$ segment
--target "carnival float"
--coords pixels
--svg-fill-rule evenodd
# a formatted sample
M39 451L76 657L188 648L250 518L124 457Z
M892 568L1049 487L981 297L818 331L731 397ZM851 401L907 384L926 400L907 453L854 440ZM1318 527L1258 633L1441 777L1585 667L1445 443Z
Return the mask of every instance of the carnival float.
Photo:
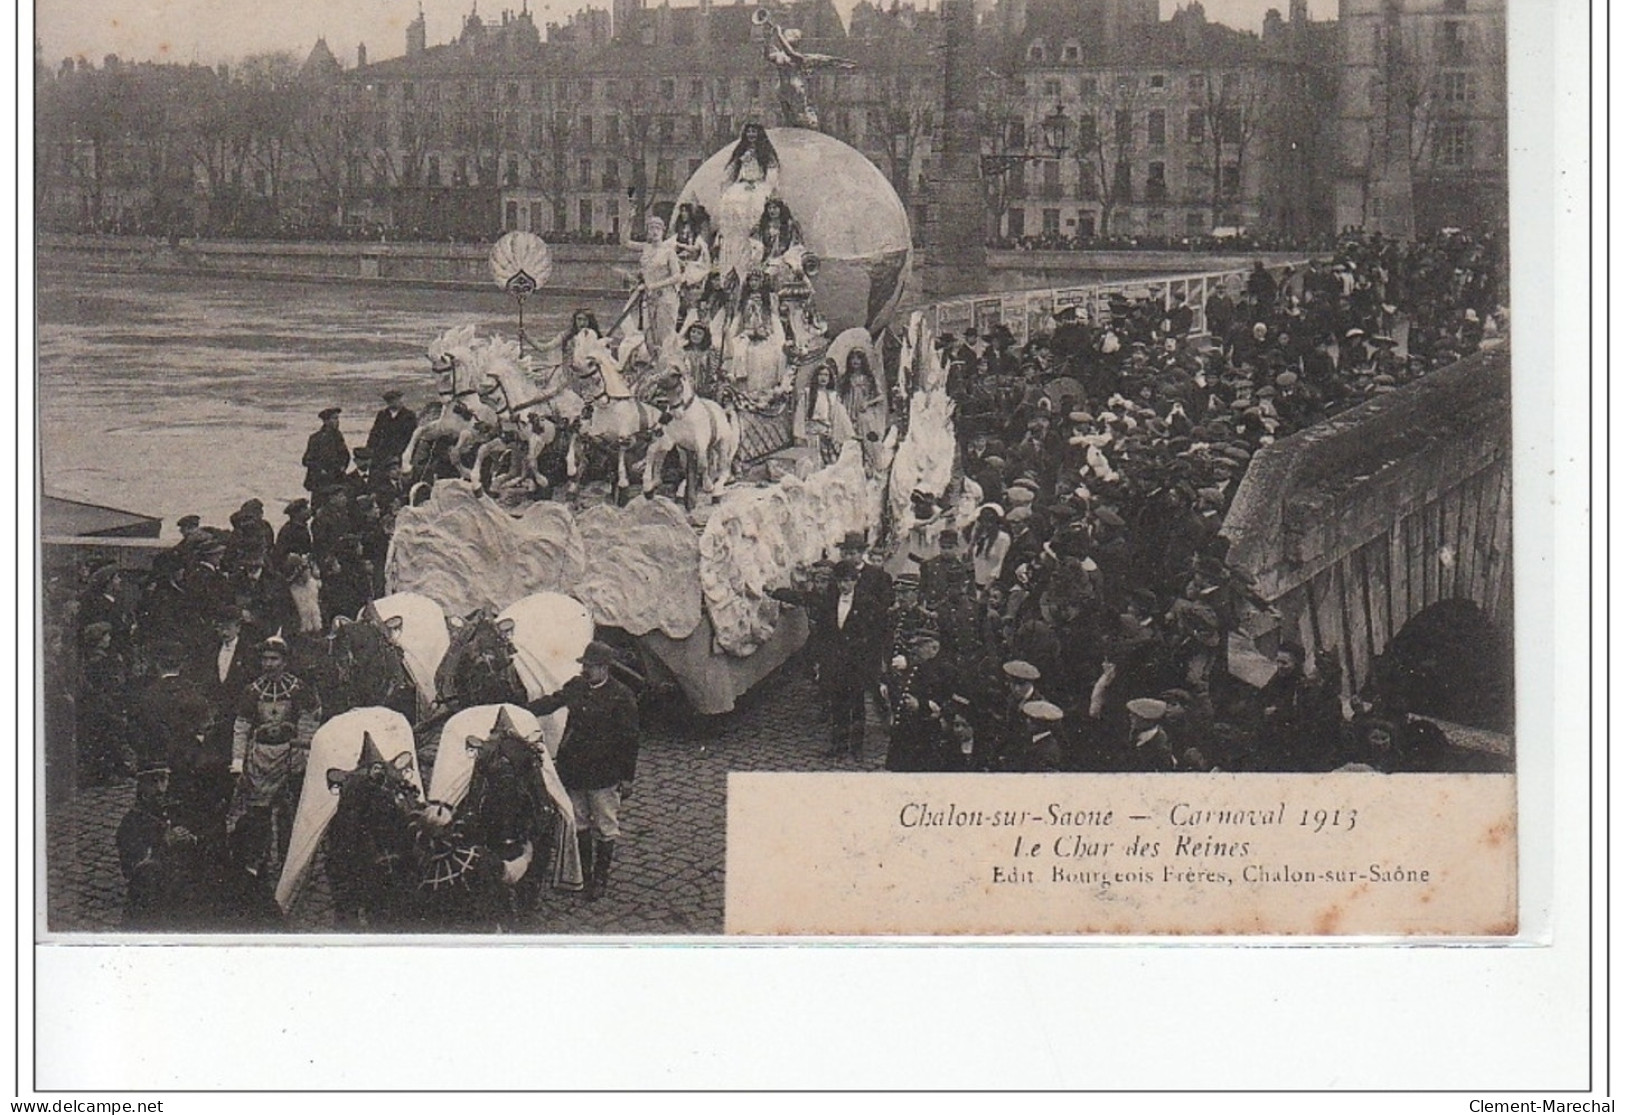
M546 287L552 266L546 242L527 231L506 234L490 253L493 279L517 306L514 336L478 336L472 328L448 331L427 348L440 399L401 461L404 472L425 480L398 514L385 573L393 599L431 601L443 616L495 615L538 592L578 602L595 630L622 636L640 671L663 674L700 714L722 713L793 654L808 637L805 616L770 597L856 532L880 561L960 512L945 505L954 459L952 412L938 353L919 313L898 319L910 278L912 239L907 212L883 174L856 149L816 129L816 112L804 96L807 69L848 64L797 50L798 35L760 12L770 60L779 66L787 127L745 123L737 140L700 165L670 207L653 207L643 229L633 292L619 318L606 323L582 309L558 335L538 339L524 331L525 299ZM429 617L420 647L404 632L401 643L424 677L447 641ZM549 692L575 671L562 662L542 688ZM438 476L430 447L443 446Z

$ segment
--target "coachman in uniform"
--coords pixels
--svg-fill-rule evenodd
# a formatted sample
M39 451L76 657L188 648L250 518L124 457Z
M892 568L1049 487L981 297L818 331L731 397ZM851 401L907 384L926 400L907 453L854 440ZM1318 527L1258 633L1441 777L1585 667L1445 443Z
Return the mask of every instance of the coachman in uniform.
M623 798L629 796L636 772L639 727L636 701L629 688L609 675L615 656L611 645L593 640L580 659L584 672L564 684L558 692L544 697L528 706L540 717L567 707L571 713L556 758L557 771L572 800L588 900L596 900L605 892L620 831L618 817Z

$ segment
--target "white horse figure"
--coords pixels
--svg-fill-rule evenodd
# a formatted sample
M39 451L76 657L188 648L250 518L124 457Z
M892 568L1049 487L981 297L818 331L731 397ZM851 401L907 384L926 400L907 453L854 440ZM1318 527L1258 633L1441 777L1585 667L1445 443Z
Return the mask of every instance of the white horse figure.
M465 448L476 419L495 427L498 423L497 411L479 396L485 377L477 366L475 325L466 325L445 331L427 346L426 355L437 378L437 390L443 406L438 417L418 425L402 456L402 472L411 475L415 455L421 441L456 436L458 440L457 454Z
M685 505L691 509L697 504L700 491L711 501L715 501L717 491L728 482L740 439L735 416L718 402L698 395L691 380L680 368L674 366L656 384L657 398L666 411L667 422L657 431L648 451L644 471L643 490L646 497L652 497L659 481L665 457L673 450L682 451L686 463Z
M581 372L578 381L585 390L578 392L586 403L567 452L567 469L572 483L577 482L581 466L582 440L615 448L617 462L615 488L617 496L631 486L627 463L627 448L636 437L653 433L661 424L662 415L658 408L635 398L621 371L644 346L642 336L637 334L622 338L614 348L604 339L591 336L589 332L577 336L576 363Z
M567 371L561 367L551 368L540 383L533 375L529 359L521 354L517 342L493 337L473 350L474 366L481 377L482 391L496 402L499 418L511 423L525 439L525 450L521 473L526 480L538 479L540 455L558 439L562 432L580 419L586 404L570 385Z

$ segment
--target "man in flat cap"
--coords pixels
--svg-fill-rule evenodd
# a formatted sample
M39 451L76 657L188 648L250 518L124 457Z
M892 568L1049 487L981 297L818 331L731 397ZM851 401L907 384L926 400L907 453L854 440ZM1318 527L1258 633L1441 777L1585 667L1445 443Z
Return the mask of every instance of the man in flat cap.
M1155 698L1136 698L1126 703L1130 721L1127 757L1123 770L1146 772L1173 771L1177 766L1173 752L1172 743L1162 724L1167 712L1166 702Z
M1021 727L1015 734L1006 740L1001 750L999 767L1000 771L1022 773L1052 772L1061 770L1063 751L1059 734L1064 713L1061 708L1048 701L1039 699L1023 703L1019 710Z
M170 779L169 767L158 759L145 763L136 773L136 797L132 807L121 820L114 837L126 889L124 923L127 929L158 930L178 928L177 922L187 895L185 863L187 849L197 841L191 832L170 819L167 797Z
M557 771L571 797L588 901L595 901L605 893L620 832L619 813L624 798L630 795L636 772L639 744L638 710L635 697L625 685L610 675L616 652L607 642L591 641L579 660L583 673L567 681L559 690L530 704L531 711L541 717L568 707L570 714L557 754Z
M402 405L403 393L396 388L383 392L384 407L377 412L365 446L373 456L374 468L383 469L390 460L399 463L417 427L417 415Z
M308 440L302 463L306 470L303 488L312 493L313 505L319 508L332 490L342 485L351 461L351 454L339 426L340 407L328 407L319 413L321 426Z

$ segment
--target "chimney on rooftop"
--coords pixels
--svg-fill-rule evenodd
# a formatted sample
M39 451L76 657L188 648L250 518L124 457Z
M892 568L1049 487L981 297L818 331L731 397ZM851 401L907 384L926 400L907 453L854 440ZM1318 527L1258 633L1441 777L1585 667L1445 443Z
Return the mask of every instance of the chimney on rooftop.
M406 52L409 57L422 54L426 49L426 20L420 3L417 17L406 27Z

